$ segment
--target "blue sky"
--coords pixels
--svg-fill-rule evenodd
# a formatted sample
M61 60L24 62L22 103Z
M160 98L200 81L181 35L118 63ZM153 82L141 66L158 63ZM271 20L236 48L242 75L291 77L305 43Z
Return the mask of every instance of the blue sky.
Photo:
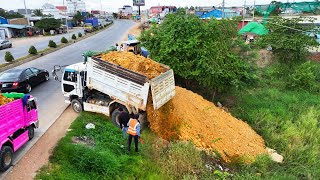
M141 9L149 8L150 6L161 5L172 5L185 7L186 6L219 6L222 2L222 0L145 0L147 6ZM101 0L103 10L110 11L116 11L120 7L124 5L132 5L132 0ZM28 8L41 8L42 4L49 3L56 5L62 5L64 0L25 0ZM6 9L11 9L24 8L23 0L1 0L0 7ZM86 3L87 10L100 9L100 0L84 0ZM227 6L243 6L245 0L225 0ZM256 0L256 4L267 4L271 2L271 0ZM247 5L253 5L254 0L247 0ZM282 2L287 2L287 0L279 0ZM293 2L293 0L289 0L289 2ZM299 0L294 1L299 3ZM311 0L306 0L309 1Z

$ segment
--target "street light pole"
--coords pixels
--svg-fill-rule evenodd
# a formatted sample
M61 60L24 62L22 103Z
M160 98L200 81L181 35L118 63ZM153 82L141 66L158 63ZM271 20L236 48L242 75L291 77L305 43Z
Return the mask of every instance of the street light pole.
M253 22L255 19L255 2L257 1L254 0L253 13Z
M68 38L69 36L68 40L72 39L70 37L70 35L68 25L67 16L68 18L67 13L67 5L65 11L64 9L65 13L65 21L67 30ZM63 6L65 6L65 0L63 0Z
M28 21L28 25L30 25L29 16L28 18L28 13L25 0L24 1L25 10L27 21Z
M100 16L102 16L102 0L100 0Z

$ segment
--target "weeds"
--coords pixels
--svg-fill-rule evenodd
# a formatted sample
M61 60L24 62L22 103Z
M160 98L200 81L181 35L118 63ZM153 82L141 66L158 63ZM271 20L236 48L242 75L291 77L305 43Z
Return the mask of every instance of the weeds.
M240 170L237 175L238 178L243 179L251 178L280 179L315 179L320 176L320 145L319 141L320 133L319 125L320 123L320 97L318 93L311 91L291 90L287 89L288 76L283 75L291 71L284 72L280 71L281 65L274 65L262 71L261 81L259 86L242 92L238 96L238 104L232 110L233 114L247 121L265 140L267 146L278 151L284 158L284 164L275 164L265 157L260 157L254 163L249 166L245 165L240 165ZM318 83L313 81L312 83Z

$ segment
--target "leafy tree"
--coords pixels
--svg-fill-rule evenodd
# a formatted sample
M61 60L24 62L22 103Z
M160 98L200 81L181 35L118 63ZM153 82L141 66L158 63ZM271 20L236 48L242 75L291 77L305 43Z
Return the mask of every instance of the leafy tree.
M60 27L61 25L61 21L59 20L57 20L53 18L45 18L43 19L42 19L35 24L36 27L40 29L42 29L47 32L51 30L53 30Z
M28 54L35 55L38 53L36 48L34 47L36 46L32 46L30 47L28 52L30 53Z
M308 26L298 23L307 19L303 18L286 19L279 17L272 19L268 21L267 26L271 33L263 37L260 42L266 46L271 45L274 57L281 62L287 64L291 64L300 63L304 62L309 54L308 48L319 46L314 37L311 37L309 32L315 27L313 26Z
M282 12L281 5L282 7L282 2L278 1L273 1L269 4L272 5L276 6L276 7L270 14L270 15L277 16Z
M252 79L251 66L233 53L232 48L233 40L237 35L237 23L233 20L208 20L208 22L204 22L194 15L186 15L184 10L174 14L169 14L162 24L153 27L143 33L140 38L144 45L150 52L151 57L155 60L168 65L180 76L186 79L192 80L196 80L203 85L212 91L213 97L216 92L223 91L233 87L239 87L245 82Z
M13 54L12 56L11 52L7 51L6 53L5 51L5 61L8 62L12 62L14 59Z
M49 47L56 48L57 46L57 44L52 40L50 40L48 44Z
M0 16L5 18L8 19L21 18L25 17L19 13L15 12L6 12L5 10L1 9L0 10Z
M77 25L80 24L81 24L81 23L84 19L84 18L81 13L82 12L76 11L78 12L74 15L73 20Z
M64 37L61 38L61 43L68 43L68 40Z
M73 34L71 38L74 40L78 39L77 38L75 34Z
M304 90L311 91L320 90L319 82L317 82L317 78L316 73L317 70L315 65L314 65L309 61L306 62L296 67L295 68L293 72L289 77L288 85L288 88L296 90Z
M195 9L192 5L189 9L189 10L194 11Z
M39 16L42 17L43 15L42 9L36 9L35 11L34 9L34 14L35 16Z

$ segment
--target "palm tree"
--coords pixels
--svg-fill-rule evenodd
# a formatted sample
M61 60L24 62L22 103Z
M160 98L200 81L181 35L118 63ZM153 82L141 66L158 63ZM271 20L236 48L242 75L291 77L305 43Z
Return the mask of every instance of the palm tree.
M42 17L43 16L42 9L38 9L34 10L34 15L37 16L41 16Z

